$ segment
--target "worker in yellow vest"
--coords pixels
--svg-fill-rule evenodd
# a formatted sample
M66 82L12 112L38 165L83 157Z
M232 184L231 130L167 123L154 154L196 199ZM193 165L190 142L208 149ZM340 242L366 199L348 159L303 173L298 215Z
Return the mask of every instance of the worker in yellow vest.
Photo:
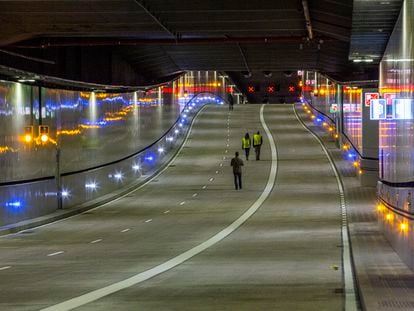
M257 133L253 135L253 146L255 150L256 156L256 160L260 160L260 151L263 140L263 139L259 131L257 131Z
M246 158L247 162L248 160L249 154L251 146L251 141L250 137L248 133L246 133L244 137L242 139L242 149L244 149Z

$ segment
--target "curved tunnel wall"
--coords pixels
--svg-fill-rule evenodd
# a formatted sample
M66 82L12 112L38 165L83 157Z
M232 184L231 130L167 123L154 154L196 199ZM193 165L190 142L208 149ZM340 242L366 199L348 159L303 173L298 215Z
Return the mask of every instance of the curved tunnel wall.
M414 246L413 242L414 222L414 132L414 44L414 17L412 13L414 9L414 0L405 0L401 12L388 44L380 65L380 93L386 104L383 119L379 120L380 166L380 181L378 185L378 194L380 202L378 206L378 219L384 233L391 244L408 266L414 269Z
M0 226L12 224L54 212L59 206L66 209L85 206L108 200L115 194L130 187L141 183L154 173L174 155L183 142L192 120L198 110L206 103L221 101L227 89L225 79L220 78L216 72L190 72L179 79L161 87L147 91L117 94L82 92L43 88L11 82L0 82ZM49 141L44 143L40 140L39 125L49 126ZM32 139L28 142L26 137L33 127Z

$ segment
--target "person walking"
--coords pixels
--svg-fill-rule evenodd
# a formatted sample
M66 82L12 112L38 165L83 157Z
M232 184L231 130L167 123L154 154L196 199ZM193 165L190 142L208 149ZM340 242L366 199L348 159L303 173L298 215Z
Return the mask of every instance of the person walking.
M251 140L248 133L246 133L244 137L242 139L242 149L244 149L246 158L247 162L248 160L249 155L250 151L251 145Z
M242 171L241 167L244 166L243 160L239 158L239 153L237 152L235 152L235 157L231 159L231 166L233 167L233 171L235 188L236 190L241 189L242 189Z
M233 110L234 101L233 97L231 93L228 94L229 110Z
M257 133L253 135L253 146L255 150L256 158L256 160L260 160L260 151L263 140L263 139L259 131L257 131Z

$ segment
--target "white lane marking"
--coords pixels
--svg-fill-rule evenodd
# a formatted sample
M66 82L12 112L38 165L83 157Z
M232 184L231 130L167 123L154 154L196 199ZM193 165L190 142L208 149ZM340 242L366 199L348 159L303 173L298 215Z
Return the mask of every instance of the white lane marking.
M183 205L187 202L183 201L178 205Z
M226 148L225 153L228 153L228 150Z
M4 267L0 267L0 271L6 270L11 268L11 266L2 266Z
M195 193L191 196L194 197L195 197L199 194L197 193Z
M271 150L271 168L267 183L263 191L260 196L247 211L231 224L206 241L179 255L161 264L143 272L137 274L127 279L74 298L41 310L42 311L65 311L74 309L109 295L143 282L171 269L179 265L195 256L224 239L237 229L253 215L260 207L270 194L274 186L277 172L277 155L275 143L271 134L264 121L263 114L263 104L260 111L260 119L267 135Z
M214 172L217 174L220 172L218 171Z
M164 211L164 214L170 213L170 210L166 210L168 211Z
M210 178L209 180L211 183L214 179L215 178Z
M148 223L152 221L152 219L149 219L144 222L147 223Z
M68 217L55 221L45 224L33 227L34 228L40 228L44 227L61 222L63 222L75 217L81 216L85 213L89 213L102 207L113 203L139 190L144 187L162 174L166 169L170 168L169 164L173 163L180 154L187 142L191 132L196 119L201 112L208 106L204 105L196 114L192 119L190 127L187 132L184 141L175 155L170 161L166 163L164 168L155 175L150 178L144 183L136 188L126 193L121 196L107 202L94 208L88 210L82 213L78 214ZM16 233L12 233L0 236L0 239L5 237L14 235L19 234L26 230L23 230Z
M226 160L226 157L224 155L223 160Z
M96 239L98 240L91 241L90 244L93 244L98 243L102 241L102 239Z
M229 147L229 144L227 144L226 147Z
M46 256L50 257L62 254L65 252L63 251L59 251L57 252L51 253Z
M220 163L220 167L224 166L223 165L223 163Z
M354 275L352 266L350 238L348 230L347 211L344 194L344 188L337 169L334 163L330 154L320 138L308 128L305 124L299 117L295 109L295 105L292 105L295 116L304 129L308 131L319 143L328 159L337 181L338 188L340 196L340 202L342 218L341 232L343 248L342 249L342 260L344 277L345 293L345 311L354 311L358 310L356 297L356 293L354 280L353 275Z
M202 189L206 189L207 187L205 184L202 188Z
M122 230L121 233L124 233L130 231L130 228L129 228Z

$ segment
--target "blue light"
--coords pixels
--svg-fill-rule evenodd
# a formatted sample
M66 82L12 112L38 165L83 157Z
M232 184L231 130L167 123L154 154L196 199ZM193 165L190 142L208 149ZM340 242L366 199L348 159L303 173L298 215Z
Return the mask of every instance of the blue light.
M15 209L17 209L21 207L22 207L22 203L21 201L13 200L12 201L6 202L5 206L7 207L11 207Z
M356 156L354 153L350 152L348 154L348 158L350 159L354 159Z
M316 120L318 123L323 121L322 120L321 118L317 118Z

